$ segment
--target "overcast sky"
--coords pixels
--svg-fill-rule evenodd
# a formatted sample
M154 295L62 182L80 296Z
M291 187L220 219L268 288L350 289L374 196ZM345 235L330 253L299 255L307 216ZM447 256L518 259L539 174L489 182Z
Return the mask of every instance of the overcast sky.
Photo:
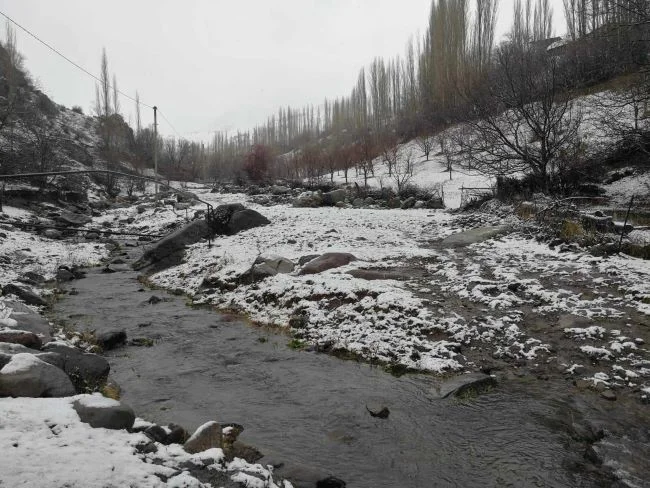
M281 105L301 106L348 94L354 84L359 70L377 56L388 58L402 53L409 37L425 31L431 0L26 0L0 0L0 10L93 73L99 73L102 47L107 49L110 71L116 74L120 90L132 95L138 90L142 101L159 107L182 136L208 139L208 131L245 129L262 122ZM79 105L88 113L94 103L94 81L17 28L18 48L25 56L27 68L43 90L58 103L68 106ZM499 37L505 32L510 23L513 0L501 0ZM561 0L550 0L554 5L557 35L563 30ZM134 113L133 102L121 99L122 110L127 118ZM172 130L163 119L160 123L161 134L172 135ZM142 115L145 125L152 121L151 110L144 109Z

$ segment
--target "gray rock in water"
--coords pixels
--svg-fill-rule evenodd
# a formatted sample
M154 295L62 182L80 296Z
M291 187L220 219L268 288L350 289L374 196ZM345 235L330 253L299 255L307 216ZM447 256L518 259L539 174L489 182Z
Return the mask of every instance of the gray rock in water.
M357 259L354 255L347 253L326 253L306 263L300 272L301 275L308 274L315 274L320 273L326 270L344 266Z
M289 465L283 465L274 470L274 477L292 480L290 481L295 488L346 488L346 483L327 472L313 467L297 463L292 463ZM266 465L265 458L262 458L261 463Z
M71 281L75 278L73 273L65 269L61 268L57 270L55 277L57 282L64 282Z
M98 394L93 395L84 395L73 402L73 407L79 416L81 421L89 424L95 428L103 428L116 430L129 429L134 425L135 417L133 410L128 406L117 401L102 396Z
M43 350L47 352L57 353L63 360L63 365L62 369L72 378L79 390L86 386L94 386L100 384L107 378L110 371L110 366L107 360L101 356L94 354L84 352L78 349L59 342L52 342L44 345Z
M2 289L3 295L14 295L29 305L40 306L46 306L47 302L42 298L26 288L20 286L15 284L6 284Z
M107 331L103 331L96 334L96 338L97 344L105 350L110 350L125 344L127 339L127 335L125 330L109 330Z
M455 397L474 396L490 390L497 385L497 380L492 376L479 373L471 373L467 374L462 374L453 377L443 382L437 389L437 393L440 398L446 398L453 394Z
M240 441L235 441L223 451L227 460L231 461L232 459L237 458L243 459L249 463L255 463L264 457L262 453L254 447L246 444Z
M269 220L258 212L251 209L245 209L233 213L231 218L228 223L227 228L228 234L235 234L245 230L270 224Z
M42 343L41 339L39 336L32 332L21 330L3 329L5 330L0 330L0 342L19 344L32 349L40 350Z
M222 438L222 429L219 423L211 421L200 426L185 443L183 447L186 452L193 454L213 448L221 448Z
M19 353L12 356L10 361L0 371L0 396L23 397L62 397L74 395L76 390L67 375L57 367L47 363L32 354L24 353Z

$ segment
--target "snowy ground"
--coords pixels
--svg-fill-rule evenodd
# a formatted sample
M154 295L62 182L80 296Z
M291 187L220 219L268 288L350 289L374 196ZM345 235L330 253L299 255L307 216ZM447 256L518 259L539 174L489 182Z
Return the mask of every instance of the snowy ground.
M164 445L156 443L156 453L140 454L137 448L151 442L144 434L132 434L125 431L91 427L80 421L72 406L73 402L88 395L63 398L0 398L2 417L0 421L0 447L2 451L0 458L0 486L8 488L21 487L103 488L107 487L170 488L201 488L213 485L200 482L186 469L188 465L194 465L215 473L222 473L234 481L239 481L252 488L291 488L289 481L274 483L271 471L260 465L251 465L240 459L227 463L221 449L215 448L193 455L186 453L180 445Z
M552 249L520 231L463 248L447 249L439 244L447 236L478 224L475 220L441 211L319 208L308 209L285 206L261 207L248 202L246 195L220 195L195 187L190 189L212 203L240 202L263 213L273 224L217 239L210 248L205 241L190 247L182 264L151 276L156 285L185 291L198 302L244 313L255 322L285 327L297 312L308 315L307 327L292 332L302 340L328 350L345 350L367 359L435 372L475 369L487 357L510 362L555 363L565 374L615 388L628 388L646 397L650 374L650 355L647 349L650 308L650 262L628 257L599 258L573 247L562 246ZM297 262L300 257L328 252L349 252L359 258L348 265L315 275L279 274L255 285L241 285L230 291L201 287L202 283L229 283L249 269L257 257L281 256ZM140 214L133 208L118 209L100 218L126 228L153 231L168 227L171 220L184 221L171 207L151 208ZM348 272L365 267L399 273L397 279L368 280L351 276ZM504 223L500 217L483 215L475 218L490 224ZM606 333L591 336L576 329L603 327ZM517 220L507 219L517 229ZM197 204L188 214L203 207Z

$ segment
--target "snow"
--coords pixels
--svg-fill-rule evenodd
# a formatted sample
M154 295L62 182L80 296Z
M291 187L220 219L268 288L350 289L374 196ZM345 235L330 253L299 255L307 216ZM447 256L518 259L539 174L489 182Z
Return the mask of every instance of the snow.
M180 445L165 446L156 442L157 452L148 454L137 454L136 446L151 442L144 434L130 433L124 430L95 429L80 420L72 405L76 401L97 405L108 405L115 401L95 395L79 395L65 398L0 398L0 410L2 414L0 421L0 485L10 487L33 487L104 488L110 486L127 486L135 488L207 488L211 486L200 482L180 465L187 462L227 473L236 478L241 476L258 488L292 488L290 482L274 483L270 468L257 464L250 464L238 459L226 464L223 450L215 448L193 455L186 453Z
M86 395L78 399L79 404L89 408L111 408L119 406L120 402L116 400L109 398L105 397L99 393L95 393L91 395Z

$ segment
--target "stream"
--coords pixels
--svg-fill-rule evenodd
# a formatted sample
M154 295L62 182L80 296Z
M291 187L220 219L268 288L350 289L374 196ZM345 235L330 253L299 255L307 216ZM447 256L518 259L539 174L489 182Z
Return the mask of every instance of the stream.
M129 338L145 337L154 341L151 347L126 346L106 353L111 365L111 377L122 387L122 400L133 407L138 416L157 423L179 423L191 432L205 421L238 422L246 427L240 439L260 449L270 459L320 468L346 481L348 487L485 487L489 486L578 487L612 486L594 472L574 467L583 464L584 447L578 447L560 426L573 409L575 400L562 382L515 379L501 382L494 390L473 399L439 398L434 391L436 379L426 375L391 376L379 368L287 347L289 337L276 331L252 326L240 318L186 305L185 298L143 288L127 264L111 265L115 273L102 273L100 268L89 269L87 277L69 284L78 294L66 294L55 307L55 317L75 325L79 330L125 329ZM372 418L364 406L389 407L389 419ZM163 299L158 303L149 303L152 294Z

